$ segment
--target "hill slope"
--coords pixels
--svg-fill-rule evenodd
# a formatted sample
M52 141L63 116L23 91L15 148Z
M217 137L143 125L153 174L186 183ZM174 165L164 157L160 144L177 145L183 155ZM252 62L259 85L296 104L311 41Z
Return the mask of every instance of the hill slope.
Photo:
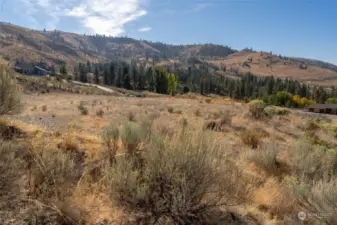
M11 62L22 61L29 63L35 63L42 62L48 65L59 65L63 63L70 65L76 64L80 61L84 62L88 60L92 62L96 62L117 59L155 59L156 63L160 63L164 65L174 65L185 69L192 64L201 64L205 62L211 64L218 69L217 75L227 75L240 72L250 72L256 75L265 76L271 75L283 78L289 77L305 82L310 82L321 85L337 85L337 66L317 60L298 58L281 57L264 53L248 51L237 51L225 46L211 44L179 45L171 45L162 43L139 40L126 37L89 36L59 31L39 31L4 23L0 23L0 56ZM191 58L195 58L197 62L193 61L191 63Z

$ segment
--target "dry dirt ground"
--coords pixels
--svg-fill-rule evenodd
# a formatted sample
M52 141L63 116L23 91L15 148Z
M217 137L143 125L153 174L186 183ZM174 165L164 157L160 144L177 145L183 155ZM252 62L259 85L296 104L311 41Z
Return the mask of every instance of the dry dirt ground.
M14 124L31 135L31 139L39 146L56 146L69 132L80 147L78 148L92 158L98 157L99 152L102 147L99 135L103 127L112 122L119 123L130 120L139 121L146 116L151 116L156 118L154 126L157 124L173 130L184 120L194 129L202 129L204 122L213 118L219 118L220 113L227 112L232 116L232 123L225 126L224 131L216 133L218 142L223 143L224 150L235 156L246 151L254 151L242 143L241 134L244 130L254 129L264 134L261 141L279 143L281 148L289 146L296 140L301 139L304 135L303 127L308 120L308 116L294 111L288 116L276 116L270 119L260 120L251 119L248 115L248 108L246 104L238 102L233 103L229 99L221 98L213 98L210 103L207 98L198 96L183 97L169 97L165 96L144 98L73 94L63 93L48 93L46 94L25 94L22 99L24 106L22 113L18 115L8 117L9 122ZM253 215L259 224L289 224L273 216L275 211L283 213L292 213L293 208L283 203L292 201L283 193L278 181L269 176L251 164L242 164L242 169L247 171L250 175L259 179L262 184L252 191L249 203L235 207L237 211L244 215ZM78 195L75 194L75 202L90 211L91 224L95 224L103 220L116 221L121 213L116 209L112 209L103 195L99 197L87 191L78 190ZM88 109L88 115L82 115L78 108L81 103ZM322 133L326 141L334 144L335 140ZM330 118L328 124L337 124L337 118ZM102 109L104 113L102 117L95 114Z

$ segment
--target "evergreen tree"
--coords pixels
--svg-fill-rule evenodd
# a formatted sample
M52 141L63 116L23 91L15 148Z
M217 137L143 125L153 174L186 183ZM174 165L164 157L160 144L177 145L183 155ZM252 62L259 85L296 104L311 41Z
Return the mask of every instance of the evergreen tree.
M100 79L99 78L99 72L97 67L95 67L94 75L94 79L96 80L94 80L96 84L99 84Z

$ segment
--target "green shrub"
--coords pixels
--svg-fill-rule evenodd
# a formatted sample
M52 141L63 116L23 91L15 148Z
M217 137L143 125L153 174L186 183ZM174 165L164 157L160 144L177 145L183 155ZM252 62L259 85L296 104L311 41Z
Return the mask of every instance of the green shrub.
M18 85L15 84L14 79L14 73L9 67L5 66L2 64L0 64L0 115L9 114L11 114L19 112L21 108L21 104L20 100L19 89Z
M118 148L119 132L120 134L119 129L117 125L113 123L110 124L102 130L101 135L101 137L102 141L106 148L107 152L103 154L106 156L109 158L109 162L112 163L114 162L115 158Z
M82 115L88 115L88 111L87 106L86 108L83 101L81 101L78 107L78 109Z
M265 115L264 108L265 110L266 105L263 101L259 100L252 100L249 104L249 110L251 114L252 117L256 119L260 119L264 117Z
M135 155L137 152L141 140L142 134L140 129L139 126L133 123L126 123L123 127L123 129L121 133L121 137L123 144L124 147L128 154L129 155Z
M236 190L238 184L239 174L234 165L225 159L222 148L215 143L215 139L210 139L210 137L202 134L196 134L194 130L193 135L185 133L184 138L178 137L171 140L161 136L152 136L150 140L146 143L147 148L142 155L143 164L139 167L134 167L133 161L128 157L118 157L115 166L105 169L105 181L109 191L110 198L116 203L126 206L132 210L138 210L149 215L144 224L166 224L166 222L176 224L212 224L206 220L214 210L223 205L232 201L235 202Z

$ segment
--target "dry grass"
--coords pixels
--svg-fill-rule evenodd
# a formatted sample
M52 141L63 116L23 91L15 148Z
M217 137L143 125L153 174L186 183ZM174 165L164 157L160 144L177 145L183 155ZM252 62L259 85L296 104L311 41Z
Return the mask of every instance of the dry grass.
M3 64L0 64L0 115L16 113L21 110L20 91L20 90L17 84L15 83L14 78L14 72L8 67Z
M238 215L246 220L250 218L262 224L267 224L275 220L282 221L283 215L301 210L298 206L300 198L293 198L283 177L288 176L294 181L310 185L300 178L306 176L314 179L318 182L324 171L332 171L336 166L333 150L328 147L308 147L309 151L304 151L307 147L296 149L292 142L302 136L306 129L302 126L308 119L304 114L292 113L288 116L276 116L267 120L259 120L247 118L243 114L249 110L246 104L237 103L231 104L214 97L211 109L207 109L202 96L195 99L163 97L133 98L57 93L47 93L43 95L30 94L22 96L25 108L21 115L13 115L9 117L12 125L17 124L27 135L12 136L12 139L32 142L38 158L43 158L47 168L56 168L51 173L60 187L56 188L53 182L38 182L43 186L51 185L47 191L37 192L36 197L50 205L54 204L68 217L75 217L80 214L87 224L98 224L102 222L119 224L128 223L130 218L144 220L163 214L152 208L161 209L163 201L167 211L179 212L163 199L152 194L159 193L156 188L161 185L149 188L155 174L149 168L155 168L158 182L167 181L165 177L172 177L175 185L167 188L170 198L179 200L175 187L179 187L179 193L186 193L184 200L199 193L185 192L184 185L192 185L194 181L188 179L212 179L205 176L204 171L212 175L204 164L212 157L214 149L225 155L221 160L223 165L216 169L224 169L216 184L228 183L231 187L223 199L233 203L242 203L231 207L224 206L220 209L229 209L237 220ZM210 115L211 120L219 121L226 132L214 132L202 129L204 117L194 115L196 111L203 112L204 116ZM90 104L90 112L96 112L101 108L110 107L101 118L95 115L80 116L75 106L81 104ZM241 139L241 131L253 131L258 139L259 144L248 144L257 149L246 148ZM328 138L333 138L333 130L325 126L323 120L314 122L320 125L314 131L321 141L329 129L332 133ZM32 111L30 107L46 105L49 112L56 114L54 118L38 110ZM191 176L182 177L181 172L174 173L172 163L182 171L186 169ZM117 180L101 180L107 175L104 171L110 171ZM60 189L65 191L59 194L60 200L65 204L56 204L54 197ZM128 112L135 112L137 121L128 121ZM59 182L69 180L68 170L73 170L73 182ZM108 183L119 181L127 184L111 187ZM183 114L169 113L166 109L174 107L173 112L183 110ZM168 213L161 217L172 221L172 214ZM114 128L111 133L108 127L112 120ZM179 202L180 209L187 209L185 204ZM62 167L60 158L70 166ZM337 123L334 118L328 123L332 126ZM63 205L69 205L75 212L71 212ZM148 205L147 199L154 199L152 205ZM100 99L101 105L98 101L92 106L95 99ZM264 143L272 142L276 144L271 146ZM311 174L310 165L315 168ZM235 223L227 220L224 224ZM240 157L245 153L250 157ZM111 158L111 163L103 163ZM50 152L43 156L44 150ZM125 200L133 199L125 204ZM331 140L329 146L335 143ZM34 169L39 165L34 163ZM244 191L248 186L250 191ZM103 139L103 132L107 134ZM135 207L133 201L138 202ZM123 165L124 161L130 164Z

